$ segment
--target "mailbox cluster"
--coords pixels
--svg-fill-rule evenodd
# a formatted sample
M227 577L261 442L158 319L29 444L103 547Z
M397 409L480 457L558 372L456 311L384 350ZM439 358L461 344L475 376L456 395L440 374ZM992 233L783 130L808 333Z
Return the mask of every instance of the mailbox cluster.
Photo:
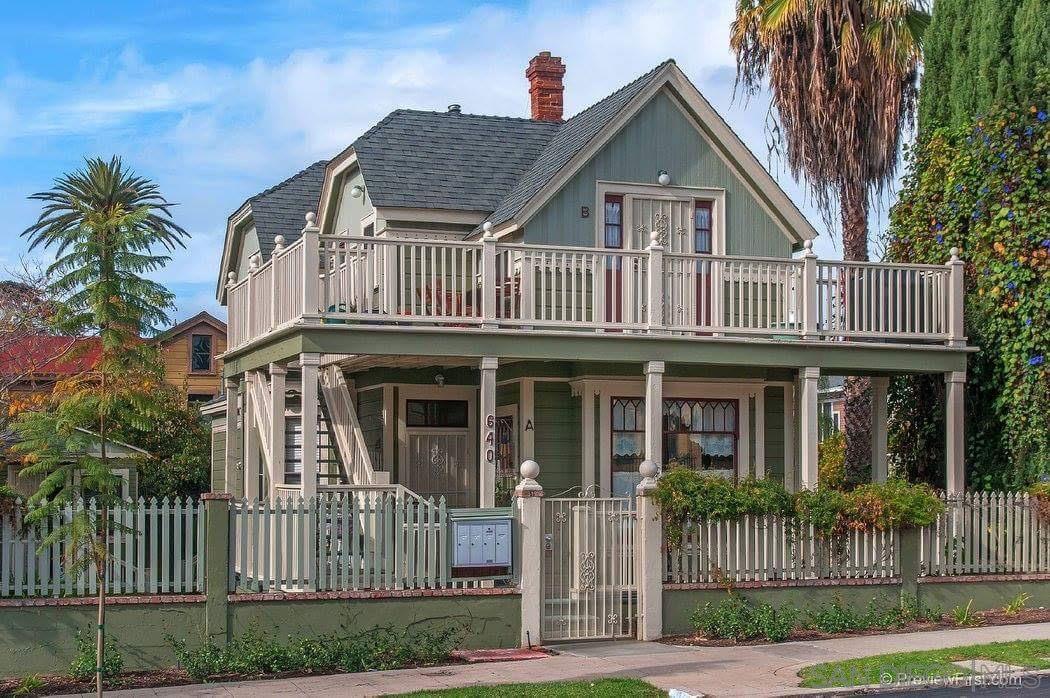
M452 564L454 576L497 576L510 574L512 570L512 521L508 519L467 520L452 520L452 534L454 545Z

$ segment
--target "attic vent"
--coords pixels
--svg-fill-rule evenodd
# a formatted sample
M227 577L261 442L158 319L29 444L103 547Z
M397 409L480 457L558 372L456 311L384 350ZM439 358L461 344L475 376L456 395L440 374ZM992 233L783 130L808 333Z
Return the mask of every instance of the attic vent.
M461 114L461 105L453 103L447 107L447 113L452 114Z

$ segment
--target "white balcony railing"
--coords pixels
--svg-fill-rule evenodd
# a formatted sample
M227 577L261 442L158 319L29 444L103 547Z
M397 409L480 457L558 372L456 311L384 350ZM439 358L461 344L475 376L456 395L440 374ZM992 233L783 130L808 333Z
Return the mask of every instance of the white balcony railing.
M286 248L279 240L271 260L261 264L254 260L245 278L228 280L230 348L236 349L290 324L374 324L671 334L681 336L755 336L777 339L867 340L962 344L962 263L955 255L946 265L923 265L819 261L809 248L798 260L666 253L657 243L641 251L501 243L490 237L475 242L320 235L309 225L300 239Z

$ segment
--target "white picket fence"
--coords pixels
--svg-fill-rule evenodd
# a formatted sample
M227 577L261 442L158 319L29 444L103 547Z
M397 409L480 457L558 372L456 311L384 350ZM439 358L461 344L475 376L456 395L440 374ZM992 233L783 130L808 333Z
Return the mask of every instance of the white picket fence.
M1041 521L1035 503L1027 493L971 492L945 497L946 511L930 526L923 529L921 535L921 561L924 574L934 576L984 574L1050 573L1050 521Z
M231 590L251 592L274 591L328 591L442 588L453 584L447 575L448 564L447 515L445 500L423 499L396 485L373 487L305 500L296 498L234 503L231 513Z
M205 519L203 503L189 499L125 501L109 511L110 531L107 540L109 561L106 573L107 594L133 594L202 593L204 588ZM73 504L36 525L25 525L21 502L17 502L12 514L0 516L0 597L12 598L94 596L98 591L96 568L91 563L78 575L70 574L72 549L68 541L60 540L40 550L43 541L74 516ZM87 507L91 514L97 511L94 500L88 500Z
M894 530L878 531L854 531L845 535L822 537L811 526L799 524L788 518L773 516L745 516L735 520L715 520L687 521L683 527L683 536L678 546L668 546L664 574L665 581L672 583L711 583L782 580L887 578L898 575L899 565L898 533Z

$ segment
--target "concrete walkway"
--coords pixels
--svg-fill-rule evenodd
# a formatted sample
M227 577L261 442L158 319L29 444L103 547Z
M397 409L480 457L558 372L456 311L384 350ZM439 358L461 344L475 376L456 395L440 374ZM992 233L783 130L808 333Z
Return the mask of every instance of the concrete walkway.
M1050 623L1034 624L937 631L892 635L879 635L773 645L717 648L693 648L627 641L582 643L554 646L560 654L548 658L508 663L452 666L287 679L113 692L111 696L252 696L370 696L483 684L592 679L613 676L639 677L663 689L676 689L709 696L777 696L807 693L798 687L797 671L811 664L894 652L934 649L981 643L1016 640L1050 639Z

